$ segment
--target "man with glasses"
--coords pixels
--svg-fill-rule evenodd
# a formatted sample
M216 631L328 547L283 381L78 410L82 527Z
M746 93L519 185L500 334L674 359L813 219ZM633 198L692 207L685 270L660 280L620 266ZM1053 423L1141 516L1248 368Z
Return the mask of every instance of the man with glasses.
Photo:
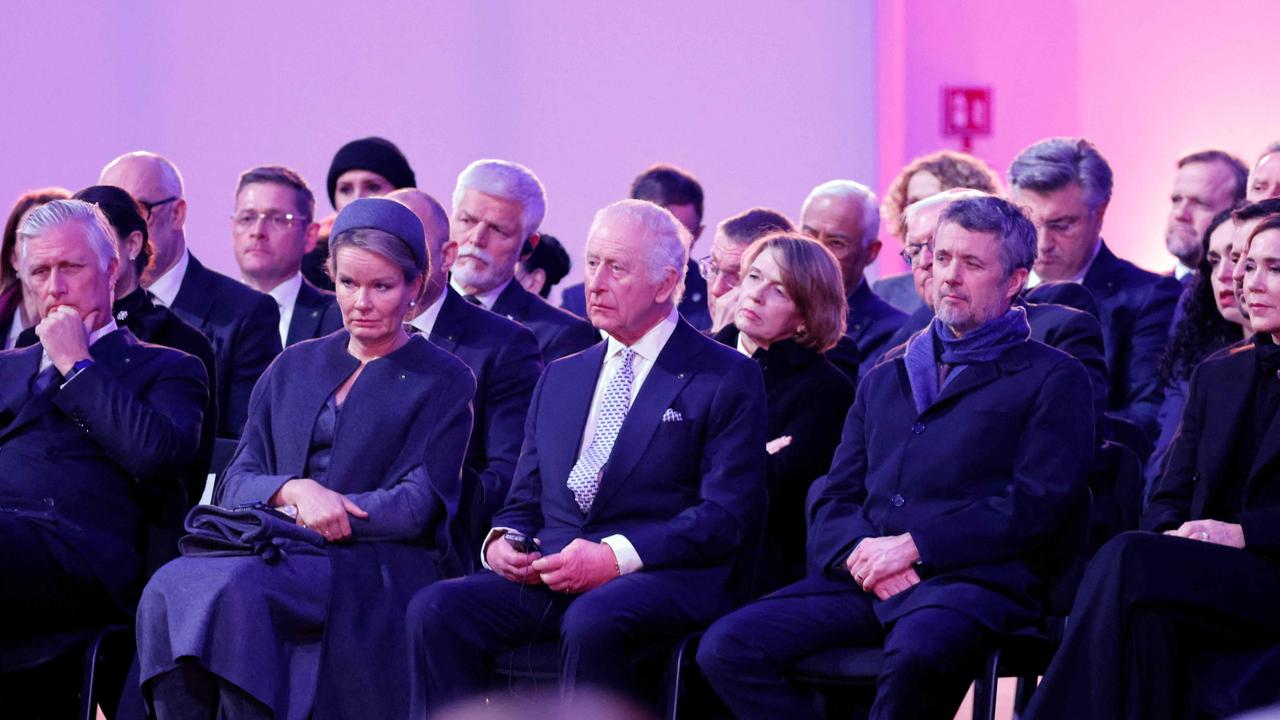
M737 303L737 288L741 280L741 257L748 246L757 239L773 232L793 231L794 227L790 220L780 212L765 207L755 207L723 221L717 226L710 253L698 261L700 272L707 282L708 304L712 321L711 334L715 334L733 321Z
M282 348L278 331L279 312L272 298L224 275L205 268L188 250L184 226L187 209L180 172L169 160L152 152L138 151L119 156L103 169L98 184L119 186L142 204L154 253L152 266L143 274L142 282L155 301L171 309L183 320L201 330L214 346L219 418L218 438L212 468L218 472L230 457L246 420L250 393L258 378Z
M343 327L342 320L334 295L317 288L303 278L301 271L303 256L315 246L319 227L313 220L315 202L313 192L296 172L286 167L270 165L251 168L240 176L237 187L235 208L232 218L232 244L243 283L275 299L280 314L279 333L284 346L329 334Z
M1038 255L1028 285L1034 286L1044 281L1076 282L1092 292L1098 305L1106 342L1106 355L1110 378L1108 407L1111 414L1132 421L1153 436L1158 432L1157 414L1163 393L1157 366L1166 341L1181 288L1176 280L1143 270L1115 256L1100 236L1112 186L1112 169L1089 140L1077 138L1050 138L1027 147L1011 164L1009 178L1013 200L1026 211L1037 227Z

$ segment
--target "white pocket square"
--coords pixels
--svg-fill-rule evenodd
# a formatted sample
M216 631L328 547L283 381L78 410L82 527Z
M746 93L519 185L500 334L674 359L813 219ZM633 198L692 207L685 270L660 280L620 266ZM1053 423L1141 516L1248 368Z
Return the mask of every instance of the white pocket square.
M668 408L662 417L662 422L678 422L683 421L683 417L681 413L671 408Z

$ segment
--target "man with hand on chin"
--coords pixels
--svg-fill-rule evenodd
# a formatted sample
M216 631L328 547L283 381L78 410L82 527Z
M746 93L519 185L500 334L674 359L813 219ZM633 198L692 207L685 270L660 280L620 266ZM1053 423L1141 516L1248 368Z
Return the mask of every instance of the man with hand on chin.
M1059 538L1069 505L1084 495L1093 446L1093 412L1088 375L1076 359L1031 339L1025 310L1013 304L1036 257L1036 231L1030 221L1010 202L992 196L957 200L944 210L932 246L935 319L908 342L905 354L877 365L860 384L826 483L809 507L809 577L722 618L705 633L697 660L716 691L739 718L816 718L809 695L786 676L792 664L811 654L845 646L885 646L871 718L952 718L998 634L1033 631L1043 612L1046 548Z
M587 309L592 323L608 335L607 341L549 365L536 386L525 427L524 443L504 509L496 515L480 556L489 572L434 584L418 594L408 611L413 668L413 718L483 689L486 660L511 648L559 638L562 682L567 697L578 684L588 683L625 693L637 691L630 660L638 648L703 627L733 605L733 569L760 535L765 513L765 389L756 363L700 333L676 313L688 254L687 233L670 212L646 201L623 200L598 211L588 234L585 263ZM535 539L538 549L511 537L511 532Z
M139 343L127 329L118 328L111 313L113 286L119 262L116 233L98 208L78 200L58 200L33 211L18 231L15 255L26 291L39 302L38 345L0 354L0 500L0 578L0 643L131 616L143 565L139 539L144 519L140 503L147 483L176 482L196 452L208 392L204 367L198 359L175 350ZM0 684L7 709L25 717L25 697L45 711L50 698L76 697L66 689Z

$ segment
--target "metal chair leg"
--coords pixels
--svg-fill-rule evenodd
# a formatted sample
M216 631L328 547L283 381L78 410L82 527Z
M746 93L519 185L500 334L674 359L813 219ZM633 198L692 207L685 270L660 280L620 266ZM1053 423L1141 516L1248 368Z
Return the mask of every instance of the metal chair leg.
M975 682L975 686L972 720L994 720L998 682L998 671L1000 656L1000 651L998 647L990 653L986 661L982 675Z

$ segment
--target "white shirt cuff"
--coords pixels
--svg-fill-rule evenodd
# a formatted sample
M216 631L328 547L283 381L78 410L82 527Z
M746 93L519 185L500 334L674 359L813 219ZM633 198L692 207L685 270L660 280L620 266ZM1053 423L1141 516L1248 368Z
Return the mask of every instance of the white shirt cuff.
M487 563L486 554L488 546L495 540L501 538L508 532L514 532L515 528L497 527L491 529L482 544L480 551L480 559L482 567L487 570L493 570Z
M627 575L643 569L643 563L631 542L624 535L617 534L602 538L601 542L611 547L617 561L620 575Z

